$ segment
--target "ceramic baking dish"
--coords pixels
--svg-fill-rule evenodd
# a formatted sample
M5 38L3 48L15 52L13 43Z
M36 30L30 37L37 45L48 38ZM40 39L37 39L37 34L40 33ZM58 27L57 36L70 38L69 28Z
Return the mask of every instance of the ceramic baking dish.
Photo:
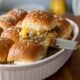
M69 58L71 55L73 51L71 50L66 50L62 49L56 53L55 54L51 56L46 58L39 61L34 62L30 64L0 64L0 80L42 80L48 77L53 74L61 68ZM78 25L76 23L69 19L66 19L71 23L73 30L73 35L74 35L72 40L75 40L77 38L79 31Z

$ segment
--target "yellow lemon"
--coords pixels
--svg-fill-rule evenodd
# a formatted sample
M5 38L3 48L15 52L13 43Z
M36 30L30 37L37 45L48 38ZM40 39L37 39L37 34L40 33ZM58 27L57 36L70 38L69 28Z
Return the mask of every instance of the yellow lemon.
M64 0L53 0L50 6L50 9L52 13L60 15L64 15L66 12L66 5Z

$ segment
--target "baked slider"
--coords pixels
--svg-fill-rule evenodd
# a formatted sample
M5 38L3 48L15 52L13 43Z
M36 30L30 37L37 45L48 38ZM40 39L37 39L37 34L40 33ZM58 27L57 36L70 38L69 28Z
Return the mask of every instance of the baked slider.
M7 14L7 15L12 17L16 20L14 21L17 22L23 20L23 19L27 14L27 12L25 10L21 9L14 9L10 10Z
M54 18L52 14L48 12L44 11L33 11L29 13L28 14L24 19L22 23L22 29L20 33L21 38L23 39L27 39L31 41L39 42L41 44L46 46L50 46L54 44L55 43L55 39L57 36L57 34L55 30L55 27L58 27L54 25L55 23L54 22Z
M13 27L6 29L2 32L1 37L10 39L14 42L18 42L19 40L19 35L20 29L16 27L13 26Z
M0 63L6 63L7 61L8 52L13 43L13 41L9 39L5 38L0 38Z
M70 39L72 36L72 28L70 23L68 23L70 22L66 20L68 19L63 18L60 16L54 15L54 20L56 24L56 27L57 25L60 30L58 32L58 37L61 38L66 39Z
M3 15L0 16L0 27L2 27L4 29L8 28L12 26L15 26L19 21L23 20L23 19L27 14L27 12L25 10L21 9L14 9L10 10L7 14Z
M0 26L2 29L6 29L10 27L15 25L16 23L15 19L10 16L6 15L1 15L0 18Z
M20 41L20 42L13 44L14 45L10 48L9 53L7 59L8 62L13 62L11 61L17 62L15 61L20 62L28 62L26 63L31 62L33 62L41 59L45 57L46 55L46 53L47 49L43 46L35 42L29 41Z

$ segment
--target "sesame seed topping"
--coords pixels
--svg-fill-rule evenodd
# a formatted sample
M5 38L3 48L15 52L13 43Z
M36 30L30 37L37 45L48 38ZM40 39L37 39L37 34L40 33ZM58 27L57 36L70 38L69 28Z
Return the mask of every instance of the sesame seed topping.
M0 16L0 21L3 22L7 22L12 20L14 18L7 16Z
M14 12L16 16L20 16L25 13L25 11L21 9L13 9L13 13Z

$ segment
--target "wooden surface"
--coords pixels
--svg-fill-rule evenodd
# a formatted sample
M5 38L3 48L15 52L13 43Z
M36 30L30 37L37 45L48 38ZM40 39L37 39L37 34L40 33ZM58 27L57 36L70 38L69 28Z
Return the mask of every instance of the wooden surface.
M67 62L58 72L46 79L44 80L80 80L80 47L79 49L75 50L70 58ZM74 21L79 25L79 30L80 28L80 16L68 16L68 18L72 19ZM79 42L80 44L80 32L77 39Z

